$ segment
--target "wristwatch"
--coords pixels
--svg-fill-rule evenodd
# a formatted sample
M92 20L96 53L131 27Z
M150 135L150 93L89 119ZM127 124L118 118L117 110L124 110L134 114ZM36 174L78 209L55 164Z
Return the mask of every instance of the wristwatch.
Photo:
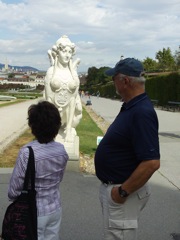
M129 196L129 194L124 190L123 190L121 186L118 188L119 194L122 198L125 198Z

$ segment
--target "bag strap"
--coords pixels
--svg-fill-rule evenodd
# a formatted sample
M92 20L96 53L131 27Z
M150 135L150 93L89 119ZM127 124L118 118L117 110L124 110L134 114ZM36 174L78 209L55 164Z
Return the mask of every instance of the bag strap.
M25 178L24 182L23 191L28 191L29 187L30 186L33 191L35 188L35 167L34 154L33 150L31 146L28 146L29 150L29 157L26 171ZM30 182L32 184L29 184L29 180Z

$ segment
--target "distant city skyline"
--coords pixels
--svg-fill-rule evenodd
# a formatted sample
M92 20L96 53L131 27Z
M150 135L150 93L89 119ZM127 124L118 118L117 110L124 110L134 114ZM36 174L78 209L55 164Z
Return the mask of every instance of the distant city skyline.
M8 61L7 58L5 63L1 63L0 61L0 70L3 71L9 71L7 70L11 71L9 70L19 71L17 70L21 71L19 70L23 71L23 68L26 72L25 68L26 69L30 68L29 69L29 70L34 71L41 71L38 69L34 68L31 66L13 66L9 64L8 65Z

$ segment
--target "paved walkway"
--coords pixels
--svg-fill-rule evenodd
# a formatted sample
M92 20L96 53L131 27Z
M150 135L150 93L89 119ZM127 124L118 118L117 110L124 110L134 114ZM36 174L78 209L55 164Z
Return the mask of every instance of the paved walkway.
M179 240L180 238L172 238L171 234L177 235L180 231L180 159L179 155L180 137L180 129L179 125L180 121L180 113L163 111L157 109L160 125L160 137L161 155L162 157L160 170L154 174L150 182L152 190L152 196L146 208L143 212L140 220L139 235L138 240L171 240L169 239ZM101 210L98 198L98 192L99 182L95 176L70 171L66 171L61 187L63 210L63 215L61 231L62 236L61 240L102 240L102 223ZM106 120L111 123L119 111L121 104L119 101L109 100L108 99L92 97L92 106L89 106ZM3 128L11 133L15 131L15 126L19 126L19 130L26 122L26 114L28 106L23 106L19 104L13 106L14 110L8 111L8 106L4 112L4 118L9 120L3 123ZM10 174L9 172L11 169L4 170L0 169L0 227L5 209L9 203L7 199L7 190ZM0 107L0 127L2 124L2 112ZM20 113L20 109L24 112L23 117ZM24 119L23 123L19 123L21 118ZM28 103L31 104L32 100Z
M0 152L2 152L4 148L5 148L15 139L27 129L27 110L30 105L37 102L37 98L36 100L31 100L22 102L14 105L10 105L5 107L0 107Z

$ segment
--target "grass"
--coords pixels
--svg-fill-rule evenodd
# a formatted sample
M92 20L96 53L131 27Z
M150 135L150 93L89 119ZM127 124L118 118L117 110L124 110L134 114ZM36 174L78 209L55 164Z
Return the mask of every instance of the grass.
M91 156L93 156L97 147L97 143L96 145L97 140L97 136L102 135L100 136L104 135L102 131L92 119L83 107L83 116L79 124L76 129L77 131L77 135L79 136L80 142L80 152L83 154L87 154Z
M43 95L42 93L38 92L28 92L30 91L26 92L25 91L23 92L11 92L1 91L0 89L0 95L13 96L17 98L24 98L22 97L27 98L28 96L30 100L32 96L32 98L42 97Z
M20 103L25 101L27 100L22 99L18 99L16 100L12 100L7 102L6 100L6 102L2 101L0 101L0 107L2 107L14 104Z
M77 135L79 136L80 140L80 153L82 154L86 154L92 156L94 155L97 146L96 144L96 140L98 135L103 135L103 133L101 130L92 119L83 107L83 115L82 119L76 129L77 131ZM30 129L28 129L25 133L20 136L16 141L12 143L10 147L9 147L1 154L0 155L0 167L14 167L15 162L20 148L27 143L33 140L35 138L34 137L31 133Z
M30 141L31 141L35 138L34 137L31 133L30 129L29 129L24 133L14 142L6 149L5 149L3 153L0 154L0 167L14 167L15 162L20 148L24 145Z

